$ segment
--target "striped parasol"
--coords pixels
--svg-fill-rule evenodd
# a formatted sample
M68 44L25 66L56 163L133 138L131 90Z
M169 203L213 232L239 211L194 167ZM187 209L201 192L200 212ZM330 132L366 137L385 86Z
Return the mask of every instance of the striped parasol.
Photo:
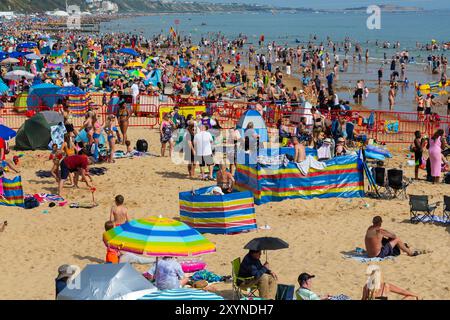
M160 257L169 256L175 257L180 256L193 256L215 252L215 245L208 240L197 231L182 222L167 218L159 217L148 217L148 218L133 220L110 230L104 233L103 238L105 245L123 251L150 256Z
M148 294L143 296L136 300L224 300L224 298L220 296L213 293L202 290L187 288L182 288L178 289L175 289L159 291Z

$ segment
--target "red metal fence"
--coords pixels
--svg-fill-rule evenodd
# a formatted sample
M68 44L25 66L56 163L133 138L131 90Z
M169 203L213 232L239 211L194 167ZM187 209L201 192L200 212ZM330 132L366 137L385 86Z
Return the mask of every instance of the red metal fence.
M423 134L431 136L439 127L448 132L450 121L450 117L442 116L438 119L410 112L374 111L367 110L349 111L325 111L321 112L327 120L343 119L355 123L355 134L360 134L381 142L399 144L410 144L414 138L414 132L418 130ZM204 105L207 111L212 114L219 122L222 128L227 129L234 128L245 110L256 107L257 102L247 102L235 100L219 101L210 101L202 99L172 99L165 97L161 98L153 95L140 95L138 104L132 106L132 116L130 120L130 127L139 127L156 128L160 123L160 110L177 106L181 108ZM301 117L311 117L310 110L300 108L280 103L268 102L259 102L263 110L263 116L268 126L272 132L280 119L284 119L284 123L293 132ZM37 111L51 109L47 107L38 107L30 108L7 104L4 108L0 109L0 122L14 129L18 129L28 117ZM115 112L118 106L105 104L105 100L109 102L109 97L102 94L91 94L91 102L90 107L95 109L102 122L106 120L107 115ZM76 127L82 126L85 117L76 117L73 122ZM40 101L33 104L40 104L42 97Z

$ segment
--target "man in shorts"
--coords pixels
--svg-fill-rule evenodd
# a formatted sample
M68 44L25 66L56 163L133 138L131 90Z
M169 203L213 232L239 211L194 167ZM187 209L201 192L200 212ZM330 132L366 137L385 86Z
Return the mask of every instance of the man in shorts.
M377 216L373 218L373 225L369 227L366 233L365 240L365 244L367 253L369 258L375 258L373 257L384 258L390 256L396 256L401 254L401 251L405 252L409 256L416 256L420 253L417 251L413 251L401 240L393 233L381 228L382 220L381 216Z
M213 138L211 134L207 131L208 129L206 125L202 124L200 127L200 131L194 137L194 144L195 156L196 160L200 165L201 176L203 180L213 180L213 166L214 162L212 152L212 146ZM204 175L204 167L207 165L209 169L209 176Z
M75 173L74 182L74 186L78 189L78 180L80 175L86 183L88 187L92 189L94 187L89 183L87 175L88 171L88 166L91 161L86 155L82 154L78 155L67 156L63 159L60 164L60 176L58 182L58 195L61 196L64 183L64 181L68 178L70 173Z

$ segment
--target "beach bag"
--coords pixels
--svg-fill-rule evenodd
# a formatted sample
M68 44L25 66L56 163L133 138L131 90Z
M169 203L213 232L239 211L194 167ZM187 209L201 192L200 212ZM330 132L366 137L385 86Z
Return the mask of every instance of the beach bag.
M148 145L147 141L143 139L139 139L136 144L136 150L140 152L147 152L148 150Z
M295 286L291 285L278 284L277 289L275 300L294 300L294 296Z
M32 197L27 197L29 198L25 198L24 203L24 208L27 209L32 209L38 207L39 207L40 203L39 202L36 198Z

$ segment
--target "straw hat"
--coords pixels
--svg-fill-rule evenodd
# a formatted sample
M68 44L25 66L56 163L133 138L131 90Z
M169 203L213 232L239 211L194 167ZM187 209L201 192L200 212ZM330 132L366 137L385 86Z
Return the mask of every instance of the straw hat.
M381 270L379 266L377 265L369 265L367 269L366 270L366 275L368 276L366 284L369 291L370 290L379 290L381 287Z

